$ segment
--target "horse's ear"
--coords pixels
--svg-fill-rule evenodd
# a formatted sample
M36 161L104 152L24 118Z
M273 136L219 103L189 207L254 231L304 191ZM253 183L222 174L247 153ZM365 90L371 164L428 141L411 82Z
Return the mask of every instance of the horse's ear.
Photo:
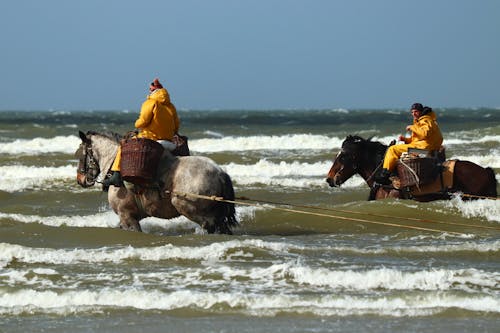
M86 134L81 131L79 131L79 135L82 141L82 142L87 143L89 143L90 140L87 138Z

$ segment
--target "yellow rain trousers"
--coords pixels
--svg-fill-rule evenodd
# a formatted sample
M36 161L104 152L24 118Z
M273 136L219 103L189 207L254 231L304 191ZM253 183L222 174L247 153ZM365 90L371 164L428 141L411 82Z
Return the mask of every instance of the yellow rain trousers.
M174 134L178 132L180 123L175 106L171 103L169 95L166 89L162 88L156 90L150 94L142 105L139 117L138 118L135 123L135 127L141 131L136 137L156 140L167 140L172 141ZM121 153L121 146L118 151L110 171L120 171Z
M398 160L403 152L407 152L409 148L414 148L430 150L438 150L443 142L443 138L436 119L436 115L433 111L422 116L409 127L412 133L410 138L405 139L405 144L399 144L391 146L388 148L384 159L383 168L392 172L396 166Z

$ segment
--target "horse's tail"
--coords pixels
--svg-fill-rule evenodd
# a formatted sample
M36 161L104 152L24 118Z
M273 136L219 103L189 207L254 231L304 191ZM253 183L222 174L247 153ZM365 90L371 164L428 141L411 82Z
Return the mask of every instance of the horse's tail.
M489 176L491 179L491 188L487 191L490 193L487 193L488 196L497 197L497 183L496 176L494 171L491 167L487 167L486 170L489 174Z
M226 202L218 202L218 212L216 220L216 228L219 233L232 234L231 229L239 224L236 217L235 204ZM235 195L233 186L232 181L230 177L227 173L223 172L221 176L222 177L223 193L222 193L225 200L234 201L235 199Z

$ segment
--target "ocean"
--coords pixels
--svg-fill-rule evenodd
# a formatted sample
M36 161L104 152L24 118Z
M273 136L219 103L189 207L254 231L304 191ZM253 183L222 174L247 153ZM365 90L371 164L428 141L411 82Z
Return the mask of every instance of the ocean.
M199 226L183 217L167 220L148 218L142 221L143 234L119 230L117 217L111 210L99 185L85 190L76 183L77 160L73 156L80 142L78 131L131 131L139 111L0 111L0 332L294 332L467 332L498 332L500 328L500 201L494 198L465 202L458 196L448 201L421 203L409 200L367 201L369 189L358 175L339 188L330 188L324 179L345 137L352 133L387 144L402 133L411 120L409 110L391 109L364 110L180 110L181 134L188 135L191 154L210 157L231 176L237 197L257 200L257 205L235 205L240 226L230 235L207 235ZM435 108L443 134L447 158L467 160L493 168L500 182L500 109ZM420 226L433 231L412 229Z

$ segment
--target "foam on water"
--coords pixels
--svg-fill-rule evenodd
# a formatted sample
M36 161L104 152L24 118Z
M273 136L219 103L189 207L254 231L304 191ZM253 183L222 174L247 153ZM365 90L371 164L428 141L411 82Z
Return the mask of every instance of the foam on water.
M240 240L236 239L230 241L215 243L204 246L175 246L170 244L154 247L135 248L130 246L112 248L108 247L92 249L63 249L35 248L6 243L0 243L0 263L4 266L15 258L18 262L64 264L116 262L132 259L155 261L178 259L210 261L227 261L226 254L234 250L240 250L244 248L250 249L254 248L269 251L273 254L287 254L291 251L311 251L347 253L356 253L368 255L375 255L392 252L409 254L430 253L457 253L466 251L479 253L500 252L500 240L481 243L475 242L462 242L455 244L435 245L403 246L398 245L375 248L369 247L364 248L345 246L301 246L286 242L279 242L265 241L258 239L248 239Z
M469 218L484 218L489 221L494 222L500 223L500 200L490 199L470 201L462 201L458 195L451 200L445 202L445 208L447 208L456 211L458 210L462 216Z
M330 161L311 163L304 163L294 162L290 163L283 161L276 163L263 159L254 164L241 164L231 163L221 166L231 177L234 182L239 185L250 185L254 184L277 185L291 187L308 188L312 186L317 187L324 187L326 174L331 166ZM74 183L76 175L76 164L57 167L46 167L15 165L0 166L0 190L7 192L17 192L31 189L48 188L56 186L64 186L64 184L69 182ZM353 177L342 186L347 188L363 186L364 182L362 178L358 177Z
M7 192L15 192L29 189L42 188L46 189L52 185L54 185L54 181L63 181L76 179L76 165L69 165L58 167L42 167L18 165L9 165L5 166L0 166L0 190Z
M230 175L237 185L243 185L259 184L272 185L277 185L289 187L295 187L308 188L312 186L317 187L325 187L325 182L326 174L332 164L330 161L326 161L313 163L288 162L282 161L278 163L272 162L265 159L261 159L256 164L241 164L231 163L220 166ZM358 187L364 185L364 180L360 177L353 177L347 181L344 187Z
M4 213L0 212L0 219L8 219L23 223L37 223L54 227L66 226L71 227L116 228L119 224L119 218L113 211L109 210L110 211L89 215L81 216L77 215L71 216L49 216L27 215L12 213ZM148 233L160 229L163 231L190 230L195 229L195 232L201 232L201 227L183 216L166 220L153 217L149 217L141 220L141 226L144 232ZM255 210L263 208L247 207L236 207L236 215L238 220L249 219L253 218Z
M17 139L12 142L6 142L0 145L0 154L23 155L38 155L52 153L58 153L73 154L77 149L82 140L73 134L69 136L58 136L51 138L35 138L30 140L22 139Z
M155 261L174 259L183 259L209 261L210 262L224 260L227 251L235 248L250 247L269 250L272 251L285 252L290 248L290 245L277 242L269 242L256 239L242 240L238 240L216 243L204 246L195 246L191 247L183 246L176 246L169 244L156 247L139 248L135 248L131 246L112 248L107 247L95 249L69 249L32 248L19 245L4 243L0 243L0 259L1 267L3 267L15 258L17 261L29 263L40 263L63 264L88 263L119 262L125 260L135 259Z
M205 131L204 133L209 138L191 139L189 143L191 150L202 153L208 153L230 151L247 151L256 150L260 151L265 150L277 151L282 150L331 150L335 151L339 149L345 137L330 136L313 134L264 135L244 136L224 136L220 133L212 131ZM58 153L73 154L78 147L81 141L77 136L73 135L67 136L58 136L50 138L19 139L9 142L4 142L0 147L0 154L21 155L37 155L53 153ZM456 145L462 145L491 142L500 142L500 135L489 135L481 136L476 133L468 135L450 133L443 144L447 146ZM374 136L372 140L387 144L400 135L397 133L385 136Z
M15 292L3 292L0 313L4 315L19 315L25 313L49 313L63 315L84 312L101 312L109 308L168 311L178 309L188 308L221 313L239 313L262 316L274 316L280 313L288 313L311 314L323 316L339 316L370 314L392 316L423 316L438 313L448 308L456 308L470 311L500 313L500 300L495 297L482 295L474 297L449 293L437 293L387 297L374 295L370 296L300 295L268 295L205 291L190 291L186 290L169 292L150 291L139 289L124 290L105 288L98 291L86 290L57 292L53 291L20 290Z
M202 152L242 151L259 150L307 150L311 149L324 150L329 150L334 149L340 146L343 140L336 137L330 137L322 135L302 134L290 134L292 135L260 136L236 137L232 137L196 139L190 141L190 147L193 151Z

